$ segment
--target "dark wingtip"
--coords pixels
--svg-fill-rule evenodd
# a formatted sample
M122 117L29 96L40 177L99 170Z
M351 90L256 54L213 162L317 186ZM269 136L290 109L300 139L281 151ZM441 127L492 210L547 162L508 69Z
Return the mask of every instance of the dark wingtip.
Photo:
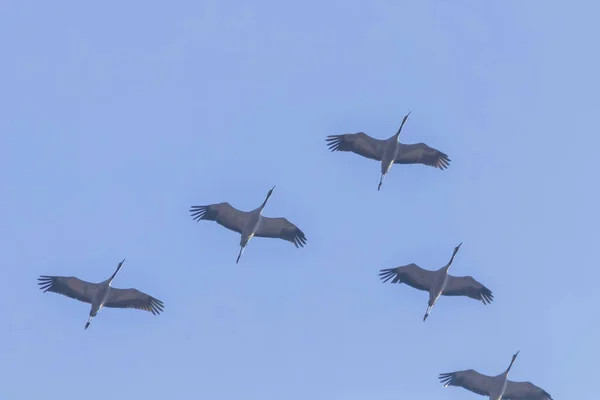
M451 162L451 161L445 153L441 153L440 158L438 159L436 167L437 167L442 170L447 169L449 166Z
M438 378L442 384L446 387L452 381L453 377L453 373L441 373Z
M392 268L390 269L383 269L379 271L379 276L382 283L385 283L395 277L396 273L394 269Z
M339 150L339 147L341 143L341 135L329 135L326 139L327 145L329 149L333 152Z
M55 277L42 275L38 279L39 282L37 283L40 287L38 288L44 292L47 292L53 285Z
M151 298L150 303L149 311L154 315L160 315L160 313L164 311L164 305L162 301L160 300L155 298Z
M481 292L481 301L486 305L491 303L494 299L493 293L487 287L483 287L482 291Z
M307 239L303 231L298 228L297 228L293 243L297 246L295 247L303 247L306 245L307 241Z
M191 206L190 210L188 211L190 212L192 217L193 217L193 220L198 221L203 220L207 212L209 206Z

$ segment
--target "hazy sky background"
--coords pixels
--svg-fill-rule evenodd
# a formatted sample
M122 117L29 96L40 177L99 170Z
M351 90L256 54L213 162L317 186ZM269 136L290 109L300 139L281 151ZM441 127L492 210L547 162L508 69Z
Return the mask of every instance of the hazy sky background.
M510 379L532 381L559 399L587 399L597 378L600 326L595 289L600 276L598 261L598 108L599 78L597 3L531 1L240 1L6 1L0 3L0 184L0 252L3 269L0 342L0 394L7 399L107 399L176 399L193 398L261 400L340 399L473 399L479 397L460 388L442 388L437 374L471 368L492 376L505 370L514 351L521 350ZM394 166L378 193L379 163L351 154L328 152L326 135L364 131L379 139L393 135L407 111L413 111L400 137L403 143L424 142L448 154L453 162L445 172L424 166ZM113 286L135 287L165 301L165 312L158 317L136 310L103 309L84 332L90 305L37 289L38 274L72 276L96 282L106 279L123 257L127 259ZM282 240L254 238L237 266L239 235L211 222L193 222L188 207L225 201L245 211L258 207L271 186L278 185L263 214L288 218L305 232L309 243L301 250ZM492 290L496 300L489 307L468 298L441 298L424 324L427 294L402 285L381 284L377 270L415 262L427 270L442 267L460 241L462 245L450 272L474 276Z

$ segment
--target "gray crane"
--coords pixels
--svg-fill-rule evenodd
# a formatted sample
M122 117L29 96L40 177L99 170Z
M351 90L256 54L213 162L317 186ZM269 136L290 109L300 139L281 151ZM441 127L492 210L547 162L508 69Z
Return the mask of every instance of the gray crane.
M483 396L487 396L491 400L553 400L550 394L541 388L529 382L515 382L507 379L510 370L519 352L518 350L513 356L509 366L505 372L493 377L484 375L477 372L473 369L440 374L439 378L444 387L451 386L462 387L470 391Z
M191 214L196 221L205 220L214 221L228 229L241 234L240 249L236 262L237 264L250 240L254 237L277 238L291 242L296 248L305 246L307 240L305 234L295 225L285 218L271 218L262 216L262 211L271 195L275 187L275 185L268 193L263 203L257 208L251 211L241 211L233 207L228 202L202 206L192 206L190 210Z
M456 277L448 274L449 268L453 261L455 256L462 244L462 243L455 247L450 261L443 267L435 271L426 270L413 263L407 265L394 268L380 270L379 276L384 283L391 280L391 283L404 283L416 289L429 292L429 300L427 309L423 319L425 321L437 300L441 295L450 296L466 296L481 301L485 304L491 303L493 299L493 294L489 289L474 279L470 276L462 277Z
M75 277L53 276L42 275L38 278L40 287L44 292L48 291L64 295L83 302L91 304L89 318L84 328L86 330L89 326L92 320L103 307L114 308L133 308L150 312L154 315L160 314L164 307L163 302L138 290L133 288L127 289L112 288L111 283L121 268L125 259L119 263L117 268L110 278L100 283L92 283L81 280Z
M393 164L422 164L438 168L443 170L449 166L450 160L447 155L423 143L409 144L405 144L399 143L398 139L403 126L411 112L409 112L404 118L400 127L394 135L386 140L376 139L363 132L337 135L329 135L326 139L327 145L332 152L337 151L352 152L361 156L381 162L381 177L378 186L378 192L380 189L384 179L390 170Z

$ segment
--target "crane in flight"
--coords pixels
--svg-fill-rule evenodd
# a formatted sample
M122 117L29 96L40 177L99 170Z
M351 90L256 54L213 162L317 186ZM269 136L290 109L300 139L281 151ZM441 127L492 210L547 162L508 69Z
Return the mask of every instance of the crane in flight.
M192 206L190 212L194 220L198 221L203 220L214 221L228 229L241 234L240 243L240 248L236 263L237 264L250 240L254 237L277 238L291 242L296 248L302 247L306 244L307 240L304 232L285 218L272 218L262 216L262 211L273 192L275 185L268 193L262 204L257 208L251 211L242 211L235 208L226 202L215 204L199 206Z
M409 144L405 144L399 143L398 139L402 129L410 114L410 112L404 117L399 129L394 135L387 139L376 139L363 132L335 135L329 135L326 139L327 145L332 152L337 151L352 152L361 156L381 162L381 175L378 187L378 192L383 184L384 178L389 172L393 164L422 164L441 169L447 169L451 161L446 154L423 143Z
M508 380L508 375L511 368L519 353L519 350L513 356L508 368L500 374L493 377L481 374L472 369L448 373L440 374L439 378L444 387L451 386L462 387L472 392L483 396L487 396L490 400L553 400L551 395L541 388L529 382L516 382Z
M53 276L41 275L38 279L38 284L43 292L49 292L57 293L87 303L91 304L89 318L85 325L84 329L87 330L92 320L103 307L114 308L133 308L150 312L154 315L160 314L163 310L164 305L161 301L149 295L132 288L128 289L122 289L114 288L110 285L121 268L125 259L119 263L115 272L105 281L98 283L86 282L75 277Z
M454 248L451 258L447 264L438 270L433 271L424 269L413 263L399 267L380 270L379 276L384 283L391 280L391 283L404 283L416 289L429 292L429 300L427 309L424 316L423 321L426 320L436 302L441 295L450 296L465 296L483 302L483 304L488 304L493 301L493 295L491 291L471 276L459 277L449 275L448 271L456 255L462 244L462 242Z

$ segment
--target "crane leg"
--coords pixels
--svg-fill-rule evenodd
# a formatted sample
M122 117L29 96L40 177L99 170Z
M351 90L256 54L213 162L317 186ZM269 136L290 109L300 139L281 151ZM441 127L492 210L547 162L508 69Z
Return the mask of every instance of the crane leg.
M236 263L237 265L239 261L239 260L242 255L244 251L246 246L241 246L240 251L237 258Z
M378 191L379 191L382 185L385 175L386 174L381 174L381 176L378 186Z
M87 329L89 326L91 322L94 317L95 316L90 315L88 320L85 325L84 330L88 330Z

